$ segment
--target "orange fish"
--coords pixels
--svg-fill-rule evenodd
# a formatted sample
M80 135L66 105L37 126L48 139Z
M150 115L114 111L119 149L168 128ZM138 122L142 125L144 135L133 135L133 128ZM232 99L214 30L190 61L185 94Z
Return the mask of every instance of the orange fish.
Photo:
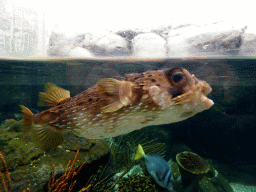
M147 126L152 125L168 124L181 121L193 116L198 113L208 109L215 103L206 96L213 90L207 82L199 80L185 69L181 68L173 68L166 70L161 70L149 71L125 75L121 80L109 78L102 79L93 86L74 97L70 97L70 92L51 83L47 83L45 87L45 92L40 92L40 100L39 104L42 106L53 106L53 107L38 114L34 114L27 108L21 105L23 113L25 132L31 132L32 136L39 146L45 150L54 149L63 142L63 132L70 131L81 137L89 139L100 139L113 137L129 133Z

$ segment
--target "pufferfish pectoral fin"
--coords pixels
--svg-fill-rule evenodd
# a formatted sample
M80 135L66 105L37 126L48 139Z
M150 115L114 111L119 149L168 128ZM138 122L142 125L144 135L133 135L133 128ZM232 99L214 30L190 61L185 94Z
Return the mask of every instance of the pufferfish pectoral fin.
M116 111L122 108L123 106L124 105L120 102L118 101L116 102L115 102L111 104L105 106L101 108L101 110L103 113L107 113Z
M51 151L55 149L60 145L63 143L63 135L62 130L46 124L37 124L39 125L34 125L32 129L31 130L31 137L33 142L40 148L45 151Z
M38 105L41 106L54 106L62 103L70 98L70 93L69 91L59 87L56 85L52 83L47 83L45 86L45 92L40 92L39 95L39 101Z
M101 109L103 113L114 112L120 109L124 106L126 106L132 103L132 100L133 96L132 91L133 83L124 81L120 81L115 79L110 78L107 78L103 79L97 83L99 87L97 89L98 92L110 94L109 97L113 97L118 99L114 102L101 108Z

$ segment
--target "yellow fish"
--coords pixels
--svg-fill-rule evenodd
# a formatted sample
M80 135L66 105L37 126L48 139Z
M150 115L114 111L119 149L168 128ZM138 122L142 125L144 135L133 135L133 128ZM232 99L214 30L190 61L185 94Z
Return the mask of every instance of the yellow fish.
M40 93L40 100L39 104L42 106L53 106L53 107L38 114L34 114L27 108L21 105L23 113L25 132L31 131L34 140L45 150L53 149L62 143L64 132L70 131L81 137L89 139L100 139L113 137L129 133L150 125L157 125L175 123L186 119L198 113L208 109L214 104L207 96L212 90L208 83L200 80L183 68L173 68L165 70L155 70L125 75L121 80L110 78L102 79L93 86L74 97L70 97L70 92L51 83L47 83L45 87L45 92Z

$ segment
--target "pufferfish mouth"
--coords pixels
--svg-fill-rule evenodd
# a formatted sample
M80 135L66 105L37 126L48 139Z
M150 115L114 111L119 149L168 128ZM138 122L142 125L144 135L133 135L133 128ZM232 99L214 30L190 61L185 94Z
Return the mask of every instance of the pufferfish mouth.
M172 101L177 105L182 105L188 103L196 103L202 107L199 107L205 110L205 109L209 109L214 103L212 100L207 97L207 96L212 90L211 86L206 82L204 81L200 81L195 85L194 89L190 90L190 91L183 94L181 94L172 98Z
M211 86L207 83L204 81L202 81L201 84L201 91L200 89L201 94L199 94L200 96L200 101L202 105L205 109L208 109L213 106L214 102L206 96L208 96L208 95L212 90Z

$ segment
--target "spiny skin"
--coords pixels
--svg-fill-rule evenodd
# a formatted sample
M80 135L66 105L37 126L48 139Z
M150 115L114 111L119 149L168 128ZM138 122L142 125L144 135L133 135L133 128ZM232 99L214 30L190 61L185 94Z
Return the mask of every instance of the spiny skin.
M187 70L180 68L174 68L166 70L147 71L143 73L138 73L125 75L121 84L131 89L131 92L125 87L123 92L119 91L119 95L115 93L111 94L112 88L109 92L104 89L108 84L99 83L77 95L47 110L33 116L32 121L32 126L37 127L44 125L49 125L56 128L57 130L72 131L79 136L91 139L98 139L114 137L134 131L150 125L156 125L172 123L184 120L202 111L210 108L214 103L206 97L211 91L210 85L204 81L200 81L192 75ZM111 112L104 112L103 108L119 100L123 106L118 110ZM123 100L119 98L122 94L125 96Z

